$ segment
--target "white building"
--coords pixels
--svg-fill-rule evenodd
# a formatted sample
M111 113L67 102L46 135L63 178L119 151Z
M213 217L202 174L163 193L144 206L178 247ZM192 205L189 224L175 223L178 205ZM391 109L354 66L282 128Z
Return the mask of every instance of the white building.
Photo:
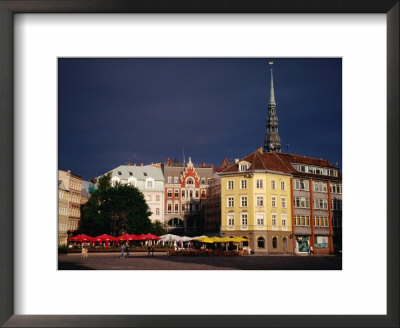
M153 165L140 166L122 165L104 174L111 173L111 182L113 186L118 182L122 184L129 184L138 188L143 194L152 214L150 218L153 222L157 220L164 223L164 176L161 167L151 166Z

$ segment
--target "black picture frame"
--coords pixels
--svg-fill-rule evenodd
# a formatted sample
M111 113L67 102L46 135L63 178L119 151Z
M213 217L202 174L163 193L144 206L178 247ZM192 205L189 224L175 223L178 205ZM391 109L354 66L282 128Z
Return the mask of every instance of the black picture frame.
M37 0L0 0L0 183L0 323L5 327L197 327L349 327L399 327L399 240L398 236L399 228L399 120L399 0L190 0ZM205 316L173 315L169 316L123 315L114 316L88 315L14 315L13 247L13 217L14 195L13 180L14 174L13 147L13 18L15 13L385 13L387 17L387 248L387 315L301 315L280 316L276 315L241 315L235 316L221 315Z

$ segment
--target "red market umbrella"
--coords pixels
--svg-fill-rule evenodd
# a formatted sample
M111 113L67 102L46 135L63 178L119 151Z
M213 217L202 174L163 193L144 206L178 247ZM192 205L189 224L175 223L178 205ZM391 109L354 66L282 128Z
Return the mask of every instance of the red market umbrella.
M68 239L68 241L83 242L90 242L94 240L95 239L89 236L84 234L80 234L80 235L75 236Z
M121 240L126 241L131 240L135 240L132 238L135 238L131 235L129 234L126 234L122 235L118 237L115 238L115 240L119 241Z
M160 240L161 238L157 236L150 233L145 235L144 234L145 240Z
M101 235L94 238L92 238L96 241L115 241L116 239L116 238L107 234L103 234Z
M142 234L140 235L138 235L136 240L147 240L146 237L146 235Z

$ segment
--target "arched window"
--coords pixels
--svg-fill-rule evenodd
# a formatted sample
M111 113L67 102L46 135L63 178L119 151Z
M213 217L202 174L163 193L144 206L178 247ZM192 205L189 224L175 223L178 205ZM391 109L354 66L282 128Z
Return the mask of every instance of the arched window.
M257 242L257 247L260 249L264 249L265 247L265 239L262 237L258 237Z
M275 250L277 247L277 237L273 237L272 242L272 246Z
M193 185L194 184L194 180L192 178L188 178L186 181L187 184L189 185Z
M178 218L173 218L168 221L168 226L171 227L183 227L183 220L182 220Z

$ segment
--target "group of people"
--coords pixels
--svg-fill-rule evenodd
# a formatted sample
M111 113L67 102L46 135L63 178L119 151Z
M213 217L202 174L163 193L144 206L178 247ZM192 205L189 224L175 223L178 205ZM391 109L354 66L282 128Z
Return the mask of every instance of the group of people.
M130 252L129 247L129 246L122 245L121 250L121 256L119 257L124 258L125 258L125 253L123 252L126 252L126 257L129 257Z

